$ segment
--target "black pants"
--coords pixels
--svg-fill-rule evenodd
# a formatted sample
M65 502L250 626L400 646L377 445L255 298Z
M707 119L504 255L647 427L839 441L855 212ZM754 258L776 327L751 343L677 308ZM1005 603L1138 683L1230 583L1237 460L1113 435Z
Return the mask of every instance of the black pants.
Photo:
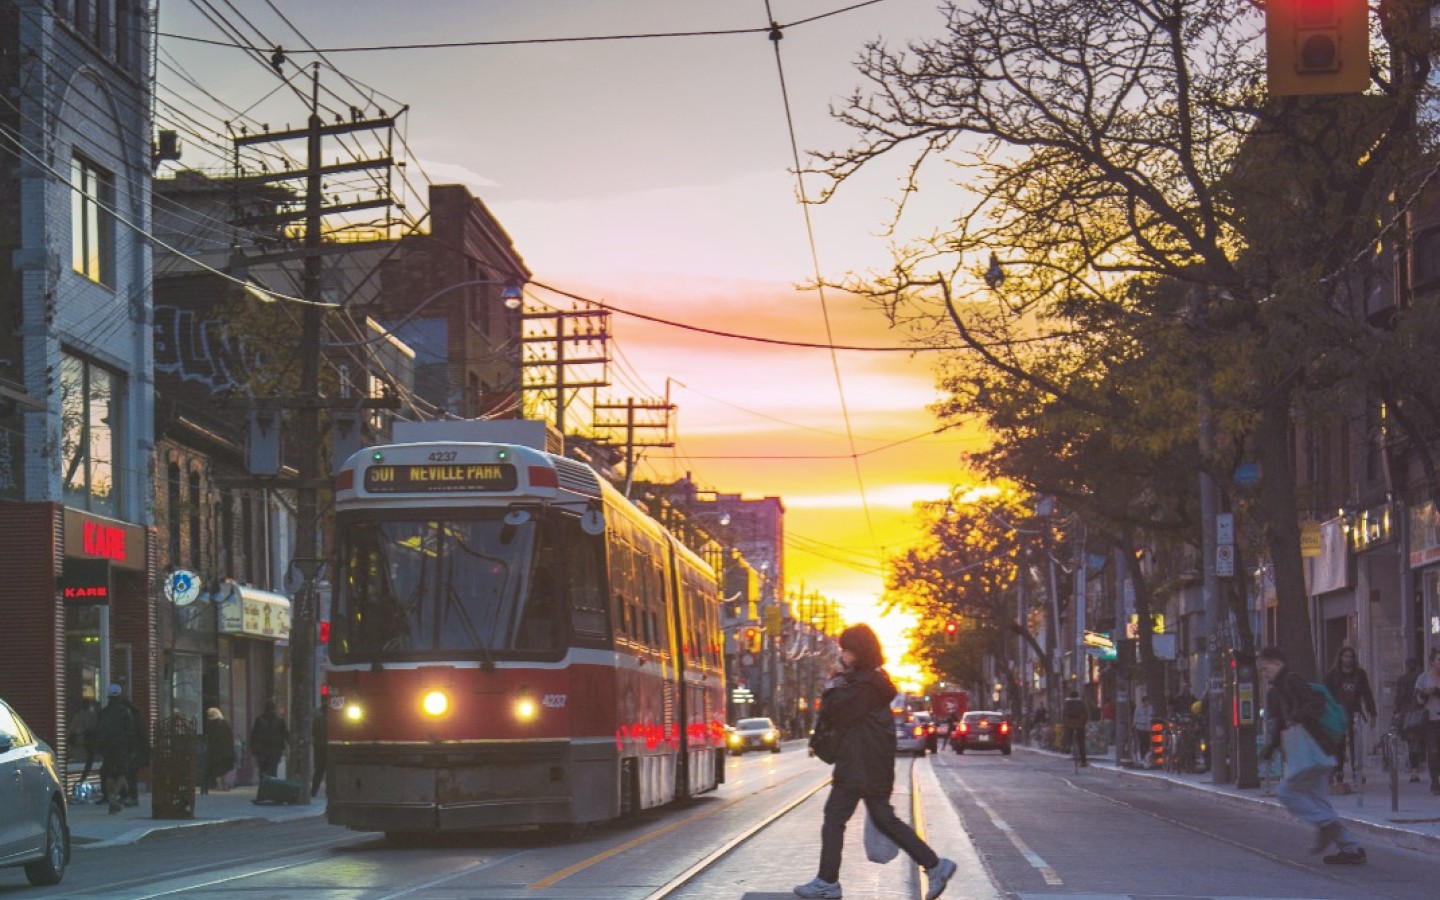
M1355 725L1357 717L1354 713L1350 713L1347 719L1346 733L1338 743L1338 748L1336 754L1337 763L1333 771L1333 779L1341 782L1344 778L1345 764L1348 756L1352 760L1356 758L1356 730Z
M837 783L833 784L824 808L822 831L822 847L818 877L827 882L838 883L846 825L861 801L865 803L867 812L877 827L918 864L928 869L938 864L938 856L914 831L911 827L896 817L888 795L864 795L853 789Z
M1085 728L1081 726L1065 726L1063 738L1065 749L1072 752L1083 763L1088 763L1085 735Z
M267 751L254 751L254 755L261 774L273 777L277 776L279 763L283 754L279 751L265 750Z

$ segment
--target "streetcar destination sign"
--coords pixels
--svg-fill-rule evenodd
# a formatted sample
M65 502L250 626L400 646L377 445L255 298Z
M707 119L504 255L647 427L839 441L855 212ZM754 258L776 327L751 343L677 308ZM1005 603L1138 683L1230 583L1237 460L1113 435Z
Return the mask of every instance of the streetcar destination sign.
M372 493L417 493L458 491L493 492L514 490L518 484L515 466L507 464L477 463L473 464L397 464L372 466L364 472L364 489Z

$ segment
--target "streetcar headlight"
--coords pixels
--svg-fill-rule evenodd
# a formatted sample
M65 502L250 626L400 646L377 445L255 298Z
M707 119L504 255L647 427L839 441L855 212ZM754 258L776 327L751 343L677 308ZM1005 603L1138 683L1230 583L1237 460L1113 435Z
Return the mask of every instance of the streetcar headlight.
M533 699L527 697L523 697L517 700L514 708L516 717L523 722L528 722L533 720L536 716L538 712L538 707Z
M364 717L364 713L363 709L359 704L353 703L348 703L344 709L344 715L347 720L351 722L360 722Z
M426 714L432 717L438 717L448 712L449 702L448 697L445 692L438 690L433 690L426 693L422 699L422 708Z

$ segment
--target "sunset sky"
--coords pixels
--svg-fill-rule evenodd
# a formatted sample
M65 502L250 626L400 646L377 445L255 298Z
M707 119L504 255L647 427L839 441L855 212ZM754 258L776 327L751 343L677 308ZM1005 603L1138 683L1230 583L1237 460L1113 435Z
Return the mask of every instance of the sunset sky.
M358 102L364 88L384 92L374 106L410 106L404 121L408 145L430 182L465 184L491 208L540 282L626 309L707 329L825 344L825 317L817 293L799 288L817 274L797 185L774 44L762 33L476 47L329 53L328 57L356 86L324 71L322 82ZM669 398L678 405L676 451L649 451L639 475L668 480L688 473L703 487L749 497L780 496L786 505L788 587L819 591L843 603L851 618L868 618L883 585L876 558L912 542L911 503L943 497L962 476L957 456L974 445L975 435L954 431L866 453L934 430L932 359L904 353L831 353L718 338L617 314L613 320L618 368L628 373L605 400ZM892 46L942 33L937 0L886 0L847 10L855 0L487 0L483 2L346 0L275 2L292 24L321 49L457 41L507 41L761 28L836 13L785 29L779 48L799 152L847 147L855 138L831 119L829 108L861 85L853 66L865 40L879 36ZM215 98L277 128L302 124L306 111L295 94L281 89L275 73L244 52L161 35L161 101L218 106L179 76L182 69ZM865 173L828 204L810 208L819 271L828 278L887 264L889 238L883 234L897 188L898 167ZM836 343L872 346L900 345L882 317L856 298L828 290L826 300ZM222 3L211 4L261 46L282 45L301 64L314 59L274 7L259 1L237 4L248 24ZM161 33L224 40L220 27L186 0L161 2ZM922 234L954 212L941 191L923 197L901 228L902 236ZM181 165L216 166L194 140ZM570 303L540 289L531 301ZM897 624L880 623L893 649ZM819 179L805 183L812 199L822 190Z

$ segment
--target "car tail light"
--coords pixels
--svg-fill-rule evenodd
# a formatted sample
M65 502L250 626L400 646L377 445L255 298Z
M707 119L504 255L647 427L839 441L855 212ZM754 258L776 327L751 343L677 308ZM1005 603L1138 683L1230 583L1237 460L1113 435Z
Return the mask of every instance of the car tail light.
M916 737L923 737L925 733L925 727L917 724L913 729L912 734Z
M1010 730L1010 724L1007 722L1001 722L999 726L999 732L1002 734L1008 734Z
M958 727L959 733L964 734L968 733L969 729L969 723L961 723Z

